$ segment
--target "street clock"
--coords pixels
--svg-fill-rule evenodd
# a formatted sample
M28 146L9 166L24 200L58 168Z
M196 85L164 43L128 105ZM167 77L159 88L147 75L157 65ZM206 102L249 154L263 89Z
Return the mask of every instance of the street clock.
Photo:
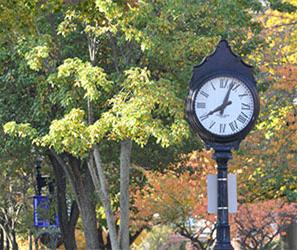
M214 145L230 145L230 147L237 148L240 142L248 133L254 125L259 113L259 101L256 88L256 84L251 67L243 62L240 57L234 54L225 40L221 40L214 53L204 59L202 63L194 68L193 75L190 84L190 89L186 104L186 114L189 122L192 128L206 143L210 148Z
M241 58L232 52L226 40L221 40L213 53L204 59L201 64L194 68L190 86L189 94L186 101L186 116L193 130L205 143L207 147L214 149L213 158L217 163L217 212L216 239L215 250L233 250L230 235L230 228L228 218L228 168L227 163L232 157L231 149L238 149L240 143L250 131L255 123L259 113L259 100L256 88L256 82L253 75L252 67L244 63Z

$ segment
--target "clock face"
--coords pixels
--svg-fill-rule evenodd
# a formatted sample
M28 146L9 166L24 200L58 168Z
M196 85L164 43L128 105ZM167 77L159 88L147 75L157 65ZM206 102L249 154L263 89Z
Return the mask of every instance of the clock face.
M253 116L255 104L253 96L250 90L243 81L236 78L223 76L219 77L213 78L205 82L195 95L194 104L194 111L197 118L203 127L208 131L213 134L221 136L230 136L238 133L244 129L250 122Z

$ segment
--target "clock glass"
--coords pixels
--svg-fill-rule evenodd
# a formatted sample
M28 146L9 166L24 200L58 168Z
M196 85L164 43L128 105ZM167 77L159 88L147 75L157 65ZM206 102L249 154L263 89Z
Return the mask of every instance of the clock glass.
M243 130L250 122L253 116L255 104L253 96L250 90L244 82L236 78L223 76L213 78L205 82L196 93L194 101L194 109L196 117L202 126L208 131L213 134L223 136L228 136L236 134Z

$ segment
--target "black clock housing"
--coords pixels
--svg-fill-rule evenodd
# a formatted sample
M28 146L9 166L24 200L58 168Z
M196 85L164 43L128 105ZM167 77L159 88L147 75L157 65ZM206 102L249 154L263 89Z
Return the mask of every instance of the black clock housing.
M191 127L194 131L209 147L213 147L230 145L231 148L238 148L240 141L243 140L253 127L257 119L259 112L259 100L256 88L256 82L253 73L253 68L245 63L243 61L240 57L233 53L226 40L221 40L213 53L205 58L199 65L194 67L193 73L189 88L189 93L186 102L186 117ZM246 85L252 94L254 103L254 108L252 117L247 126L237 133L235 134L225 136L214 134L204 128L199 121L195 113L195 109L194 105L196 96L199 90L203 85L204 83L216 77L230 77L238 79Z

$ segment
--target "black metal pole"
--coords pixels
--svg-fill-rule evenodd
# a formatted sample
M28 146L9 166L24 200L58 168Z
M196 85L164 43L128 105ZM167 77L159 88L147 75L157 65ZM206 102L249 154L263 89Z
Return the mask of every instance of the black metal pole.
M227 164L230 159L232 159L232 154L230 149L225 149L219 148L221 149L215 150L213 157L216 161L218 166L217 171L218 169L218 201L217 216L216 233L217 231L215 250L232 250L234 249L231 244L230 239L230 229L228 217L228 184L227 180L228 172L228 168Z

